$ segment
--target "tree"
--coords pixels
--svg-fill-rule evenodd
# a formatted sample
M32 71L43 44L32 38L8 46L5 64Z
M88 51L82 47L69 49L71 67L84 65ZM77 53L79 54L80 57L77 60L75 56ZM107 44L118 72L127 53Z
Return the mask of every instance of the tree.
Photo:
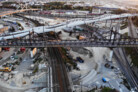
M120 92L115 89L112 89L108 87L104 87L101 91L102 92Z

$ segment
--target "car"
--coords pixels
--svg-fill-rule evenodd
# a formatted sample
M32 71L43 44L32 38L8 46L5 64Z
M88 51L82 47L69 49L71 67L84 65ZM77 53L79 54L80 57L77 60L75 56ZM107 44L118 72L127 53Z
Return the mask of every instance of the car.
M77 59L80 63L84 63L84 60L80 57L76 57L76 61Z

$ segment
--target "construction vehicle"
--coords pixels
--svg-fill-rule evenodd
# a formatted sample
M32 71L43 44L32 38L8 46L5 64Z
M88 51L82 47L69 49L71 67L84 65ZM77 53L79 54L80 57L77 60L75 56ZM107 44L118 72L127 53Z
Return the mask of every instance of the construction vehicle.
M84 36L79 36L79 40L83 40L87 38Z
M11 68L9 67L0 67L0 72L11 72Z

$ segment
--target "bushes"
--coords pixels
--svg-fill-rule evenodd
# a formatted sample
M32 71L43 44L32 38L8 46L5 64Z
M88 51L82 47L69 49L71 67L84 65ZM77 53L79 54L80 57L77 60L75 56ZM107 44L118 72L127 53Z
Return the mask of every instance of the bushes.
M65 48L61 48L61 51L62 57L66 64L67 63L68 63L75 67L76 67L76 65L71 58L68 58L66 49Z
M120 92L118 90L109 88L110 87L105 87L103 88L102 88L100 92ZM96 89L92 89L94 90L86 91L89 92L97 92ZM98 90L98 92L99 92L99 91Z
M69 10L85 10L92 11L92 7L87 7L89 6L85 7L81 6L73 7L73 3L72 5L67 5L63 2L52 2L48 3L42 6L39 5L35 6L37 5L30 6L33 8L39 8L43 7L44 10L51 10L56 9ZM74 2L74 4L75 4L75 3Z
M104 87L101 91L102 92L120 92L114 89L112 89L108 87Z
M125 48L126 53L131 56L132 62L134 65L138 67L138 61L137 63L138 59L138 55L135 49L133 48Z
M132 20L135 26L138 27L138 17L133 17Z
M40 58L36 58L33 62L34 63L38 62L39 64L43 59L39 57Z
M118 10L114 10L113 9L112 14L120 14L128 12L127 11L120 9L116 9Z
M124 22L123 22L121 27L119 28L122 30L128 27L128 22L126 21Z
M33 73L39 72L38 71L38 66L34 69Z

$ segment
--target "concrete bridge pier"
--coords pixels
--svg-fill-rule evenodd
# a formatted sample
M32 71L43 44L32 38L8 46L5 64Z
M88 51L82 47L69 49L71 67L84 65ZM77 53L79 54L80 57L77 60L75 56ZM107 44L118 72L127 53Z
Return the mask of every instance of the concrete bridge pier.
M109 60L108 58L109 62L112 62L113 54L113 48L109 48L111 49L109 56Z

